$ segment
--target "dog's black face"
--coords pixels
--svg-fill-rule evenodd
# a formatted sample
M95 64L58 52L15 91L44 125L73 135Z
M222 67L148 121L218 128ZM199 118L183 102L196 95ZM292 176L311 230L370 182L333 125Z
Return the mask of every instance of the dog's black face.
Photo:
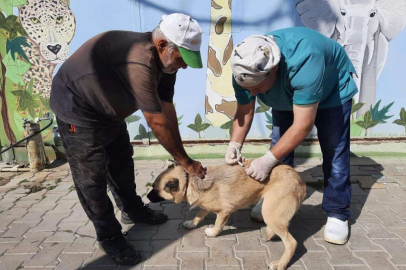
M159 196L159 192L156 190L154 189L152 190L148 193L147 198L153 203L162 202L160 201L165 201L165 199Z

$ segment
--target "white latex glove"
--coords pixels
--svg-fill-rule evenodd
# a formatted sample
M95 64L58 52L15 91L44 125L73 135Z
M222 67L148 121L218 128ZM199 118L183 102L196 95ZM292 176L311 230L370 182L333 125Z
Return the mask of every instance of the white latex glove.
M243 162L245 159L246 158L242 157L241 152L242 145L238 143L234 142L230 142L225 155L225 160L227 164L231 165L236 164L239 162Z
M274 156L270 150L266 154L261 157L256 159L251 163L250 167L245 170L247 175L259 181L261 181L265 180L271 171L274 166L279 162Z

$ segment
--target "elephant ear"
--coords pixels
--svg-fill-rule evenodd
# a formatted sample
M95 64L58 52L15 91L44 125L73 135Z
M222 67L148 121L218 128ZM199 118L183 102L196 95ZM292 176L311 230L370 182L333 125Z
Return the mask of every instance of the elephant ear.
M335 2L338 0L301 0L296 4L296 9L299 14L301 18L302 23L307 27L315 30L329 37L333 35L338 18L339 10L339 3Z
M395 36L399 34L406 24L406 1L402 0L376 0L376 6L380 22L380 27L382 32L388 41L391 41Z

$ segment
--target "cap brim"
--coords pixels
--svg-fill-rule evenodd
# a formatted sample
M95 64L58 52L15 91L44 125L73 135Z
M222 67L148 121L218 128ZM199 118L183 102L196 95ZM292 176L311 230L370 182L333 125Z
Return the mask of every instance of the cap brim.
M202 62L200 51L194 51L188 50L184 48L180 47L178 47L180 53L182 57L182 58L187 65L193 68L201 68L203 67Z

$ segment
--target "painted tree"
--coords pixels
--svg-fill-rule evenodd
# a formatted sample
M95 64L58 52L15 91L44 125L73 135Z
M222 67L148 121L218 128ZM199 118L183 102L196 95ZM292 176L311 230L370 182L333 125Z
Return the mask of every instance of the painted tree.
M27 0L9 0L5 1L0 1L0 61L1 65L0 86L1 111L2 119L2 123L4 128L4 132L10 144L16 142L16 137L11 127L6 94L11 89L7 89L7 79L15 82L17 81L23 83L21 77L29 68L30 64L27 57L22 49L25 45L25 47L29 46L26 41L26 33L21 25L17 16L13 15L13 7L17 7L26 4Z

